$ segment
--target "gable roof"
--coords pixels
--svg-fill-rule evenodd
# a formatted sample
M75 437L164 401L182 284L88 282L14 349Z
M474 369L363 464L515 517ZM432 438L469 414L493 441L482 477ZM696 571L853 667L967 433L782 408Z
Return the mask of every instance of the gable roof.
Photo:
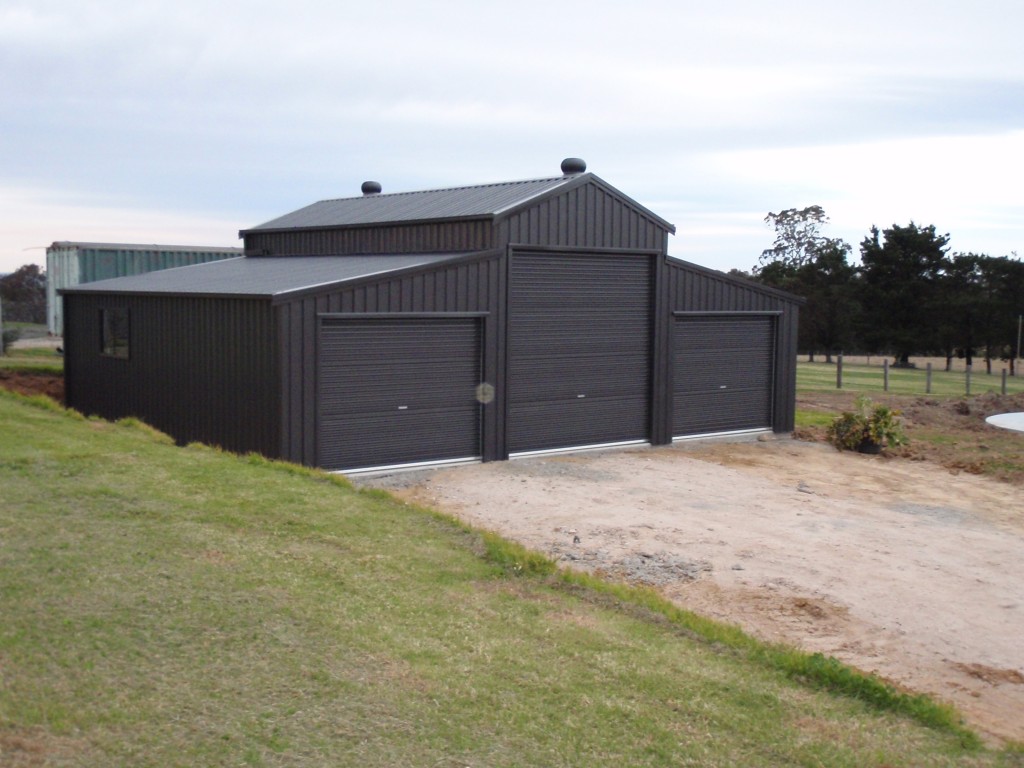
M248 231L395 223L441 219L491 217L572 181L574 177L553 178L398 193L365 195L357 197L326 200L315 203L257 226Z
M380 193L317 202L239 233L279 231L284 230L377 225L460 219L493 219L573 187L593 182L614 193L671 232L676 231L674 226L618 191L592 173L568 173L558 177L386 194Z
M240 257L82 284L60 291L64 294L96 293L111 294L166 294L226 298L272 299L296 293L473 256L465 253L435 253L357 256Z

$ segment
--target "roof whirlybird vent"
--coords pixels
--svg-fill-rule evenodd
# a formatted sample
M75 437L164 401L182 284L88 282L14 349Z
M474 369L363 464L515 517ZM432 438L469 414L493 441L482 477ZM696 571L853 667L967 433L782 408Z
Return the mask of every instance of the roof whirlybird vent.
M564 175L568 176L585 172L587 167L586 163L583 159L570 157L563 160L561 164L561 169Z

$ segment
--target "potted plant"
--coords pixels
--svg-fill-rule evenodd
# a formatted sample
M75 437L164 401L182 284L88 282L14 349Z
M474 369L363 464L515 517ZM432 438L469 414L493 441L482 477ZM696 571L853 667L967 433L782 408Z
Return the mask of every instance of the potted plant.
M899 412L885 405L874 403L864 395L858 397L855 412L844 412L834 420L828 429L827 435L829 442L839 450L856 450L863 453L879 453L884 447L893 447L905 444L906 440Z

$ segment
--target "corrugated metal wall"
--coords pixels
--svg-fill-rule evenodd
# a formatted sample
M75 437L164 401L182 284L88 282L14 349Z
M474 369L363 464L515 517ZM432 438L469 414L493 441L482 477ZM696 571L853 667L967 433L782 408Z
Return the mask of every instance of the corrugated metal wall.
M80 269L80 283L86 283L118 277L135 275L165 269L187 266L241 256L241 250L225 251L221 249L211 250L191 250L151 248L83 248L79 249Z
M631 206L621 198L595 184L584 184L511 215L499 222L497 242L502 243L575 247L653 250L666 254L668 232L663 225Z
M256 256L381 254L390 253L422 253L480 251L493 247L493 224L487 220L440 222L422 224L274 232L250 232L245 235L245 253Z
M49 333L60 336L63 331L63 304L58 294L58 289L72 287L81 283L80 274L80 260L78 256L77 246L56 244L46 249L47 306L47 324Z
M796 349L799 302L752 283L748 284L712 270L669 259L668 264L669 279L667 283L671 311L678 312L782 313L776 322L775 369L773 419L773 431L788 432L794 429L796 380Z
M280 452L280 396L272 313L269 301L176 297L86 294L65 295L65 349L66 402L70 408L111 419L134 415L182 443L198 441L240 452L258 452L275 458ZM100 310L112 308L127 308L131 332L128 360L101 356Z
M326 313L401 313L472 312L489 313L483 322L484 381L496 384L503 379L498 369L504 365L502 343L497 330L503 324L504 256L497 254L491 257L376 282L368 282L341 290L289 301L275 308L278 325L278 341L281 351L280 387L285 396L281 401L282 456L297 463L316 464L316 431L317 427L316 384L318 365L318 315ZM496 417L498 405L497 400L483 408L484 459L499 458L498 453L504 440L503 425Z
M98 244L94 248L87 244L58 242L47 249L47 315L49 332L55 335L63 335L63 304L59 301L58 290L100 280L136 275L159 270L187 266L242 256L242 249L192 249L185 247L175 248L118 246L114 244Z

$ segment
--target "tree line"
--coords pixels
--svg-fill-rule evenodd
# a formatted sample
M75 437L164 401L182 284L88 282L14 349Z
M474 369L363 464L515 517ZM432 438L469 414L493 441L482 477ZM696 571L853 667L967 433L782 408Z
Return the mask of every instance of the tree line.
M860 264L851 263L852 246L840 239L827 237L821 231L829 219L820 205L769 213L764 220L776 230L774 244L762 252L759 262L750 273L732 272L806 298L800 314L798 347L802 354L831 356L838 351L893 355L895 365L908 365L911 355L944 356L948 371L955 356L972 365L976 356L983 357L989 373L994 360L1009 361L1012 374L1018 341L1019 319L1024 312L1024 263L1016 255L996 257L982 254L949 252L949 234L938 234L934 226L897 225L881 230L874 226L860 244Z

